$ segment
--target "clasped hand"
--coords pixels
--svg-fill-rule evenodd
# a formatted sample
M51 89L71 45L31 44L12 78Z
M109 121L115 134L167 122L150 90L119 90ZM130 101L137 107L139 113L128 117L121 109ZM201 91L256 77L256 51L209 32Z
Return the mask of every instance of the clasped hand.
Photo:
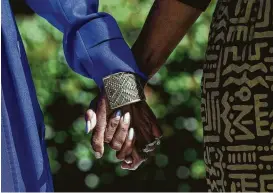
M130 104L113 111L109 107L106 96L103 94L96 98L91 104L89 109L86 113L86 129L88 133L92 131L91 145L93 149L95 157L98 159L102 157L104 153L104 143L109 144L111 148L117 151L116 156L121 162L121 168L131 170L137 169L153 152L158 144L159 143L153 143L148 146L146 145L161 137L162 133L159 127L155 116L145 101ZM143 150L146 147L146 151L144 153Z

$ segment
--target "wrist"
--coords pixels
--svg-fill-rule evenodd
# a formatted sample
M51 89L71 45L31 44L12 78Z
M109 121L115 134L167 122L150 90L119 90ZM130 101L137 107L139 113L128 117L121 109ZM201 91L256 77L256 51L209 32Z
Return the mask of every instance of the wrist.
M90 55L94 64L90 70L93 76L92 77L101 90L103 86L103 78L119 72L133 73L138 75L143 79L147 81L148 77L143 73L141 71L137 65L131 50L123 39L115 39L104 42L96 47L96 49L91 49L89 52Z
M136 62L140 71L146 76L147 76L149 80L159 69L163 60L161 58L158 53L161 53L153 49L145 48L143 47L145 46L137 42L132 46L132 47L131 49L134 56Z
M109 103L109 105L112 110L123 106L142 101L146 100L144 92L144 87L146 83L146 81L136 74L123 72L112 74L103 79L104 90Z

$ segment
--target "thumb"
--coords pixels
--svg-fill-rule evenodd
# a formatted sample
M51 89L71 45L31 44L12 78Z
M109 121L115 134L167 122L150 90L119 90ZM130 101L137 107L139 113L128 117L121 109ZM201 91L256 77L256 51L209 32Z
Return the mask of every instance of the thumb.
M89 109L86 111L85 116L86 124L86 128L85 130L87 134L94 129L95 126L97 121L96 115L97 105L99 99L99 95L97 95L91 102L89 106Z
M106 114L107 114L106 101L104 96L102 96L98 102L98 104L96 114L97 122L95 126L94 130L92 134L91 144L93 149L95 153L95 157L98 158L102 157L102 156L104 152L104 135L107 123Z

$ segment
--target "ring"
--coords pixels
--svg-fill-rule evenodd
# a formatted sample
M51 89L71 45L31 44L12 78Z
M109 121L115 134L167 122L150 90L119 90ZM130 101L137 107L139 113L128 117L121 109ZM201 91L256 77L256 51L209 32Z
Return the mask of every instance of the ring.
M156 138L154 138L156 139L152 142L148 144L147 143L145 147L142 151L145 153L148 153L154 151L155 150L155 146L161 145L160 144L160 139L163 137L161 136Z

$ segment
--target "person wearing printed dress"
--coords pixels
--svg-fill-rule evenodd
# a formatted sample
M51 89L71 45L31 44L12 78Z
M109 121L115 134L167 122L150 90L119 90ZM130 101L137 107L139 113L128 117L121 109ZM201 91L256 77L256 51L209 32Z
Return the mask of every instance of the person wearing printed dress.
M216 6L211 23L205 60L203 67L203 75L201 83L201 112L204 134L204 160L206 167L206 180L208 187L207 191L220 192L252 191L259 192L273 192L273 186L273 99L273 2L269 0L252 0L246 1L218 0ZM202 12L209 4L210 0L157 0L153 5L140 34L132 48L133 53L140 70L150 78L155 74L164 63L170 54Z
M273 97L273 2L269 0L237 0L218 0L216 6L211 23L205 60L203 67L203 75L201 85L201 112L204 134L204 160L206 167L206 180L208 187L207 191L220 192L236 192L240 191L267 192L273 192L273 186ZM142 31L132 49L140 70L150 77L157 71L189 28L209 4L209 0L162 0L155 2Z

